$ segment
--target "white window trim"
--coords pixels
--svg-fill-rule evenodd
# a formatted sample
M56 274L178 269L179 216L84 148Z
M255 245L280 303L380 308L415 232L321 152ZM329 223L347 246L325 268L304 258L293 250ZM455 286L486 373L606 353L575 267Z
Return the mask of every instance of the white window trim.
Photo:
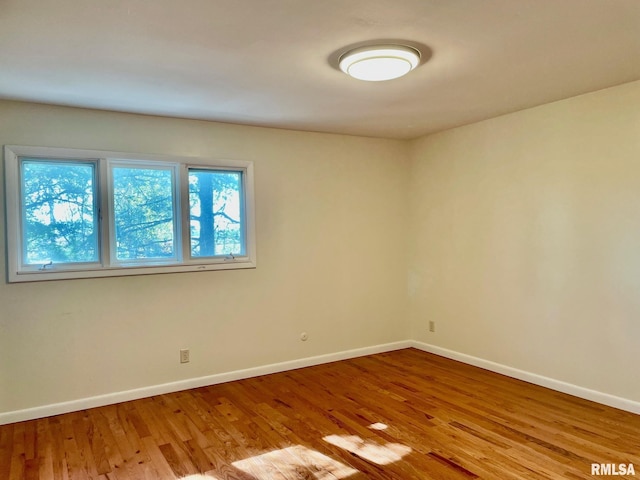
M117 259L115 238L111 237L108 239L109 251L107 252L112 266L125 268L132 267L140 267L144 265L160 265L164 266L183 263L181 258L189 258L190 251L184 252L182 248L183 240L181 219L187 213L181 210L182 198L180 191L182 183L180 177L180 163L168 162L133 161L129 159L110 158L106 159L107 169L107 192L113 192L113 172L112 167L143 167L163 169L172 172L173 200L173 217L178 220L174 225L173 233L174 237L174 257L163 259L153 258L129 262ZM112 195L106 195L108 203L105 211L110 212L106 227L110 233L115 232L115 215Z
M4 149L6 216L7 274L9 283L21 282L154 274L256 268L254 176L253 161L171 156L94 150L6 145ZM97 159L99 183L97 187L101 212L99 237L101 242L100 263L84 265L76 264L35 271L31 268L23 268L21 247L22 242L20 202L19 157L74 159ZM159 163L164 162L172 164L176 171L175 202L179 220L181 234L176 236L176 251L179 259L175 263L158 265L142 264L127 266L112 261L113 253L110 249L110 214L103 214L110 211L109 200L109 176L108 161L130 161ZM238 170L243 172L243 199L245 255L239 256L196 258L190 258L188 182L188 168L219 170Z

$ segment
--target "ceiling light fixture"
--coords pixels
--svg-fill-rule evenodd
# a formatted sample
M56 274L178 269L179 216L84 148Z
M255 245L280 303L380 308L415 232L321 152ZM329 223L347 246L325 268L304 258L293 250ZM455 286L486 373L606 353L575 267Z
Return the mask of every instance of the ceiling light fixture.
M417 67L420 61L420 52L414 48L402 45L374 45L357 48L349 51L340 57L339 66L343 72L357 79L368 81L383 81L401 77Z

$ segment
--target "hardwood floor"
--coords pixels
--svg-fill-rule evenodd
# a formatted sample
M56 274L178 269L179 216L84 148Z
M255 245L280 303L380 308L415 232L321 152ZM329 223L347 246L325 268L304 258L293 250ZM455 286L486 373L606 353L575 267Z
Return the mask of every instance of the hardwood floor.
M0 480L62 479L196 479L200 480L345 479L453 480L460 479L592 479L591 463L634 464L637 474L618 478L640 478L640 417L413 349L408 349L235 382L191 390L0 427Z

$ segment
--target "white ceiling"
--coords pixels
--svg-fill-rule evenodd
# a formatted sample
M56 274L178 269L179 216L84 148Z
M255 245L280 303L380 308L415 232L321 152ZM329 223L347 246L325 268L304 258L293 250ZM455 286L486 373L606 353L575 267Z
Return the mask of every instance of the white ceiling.
M411 138L517 110L640 79L640 0L0 0L0 98L246 124L384 137ZM404 40L421 47L428 60L406 77L386 82L361 82L348 77L335 68L336 58L348 47L372 40Z

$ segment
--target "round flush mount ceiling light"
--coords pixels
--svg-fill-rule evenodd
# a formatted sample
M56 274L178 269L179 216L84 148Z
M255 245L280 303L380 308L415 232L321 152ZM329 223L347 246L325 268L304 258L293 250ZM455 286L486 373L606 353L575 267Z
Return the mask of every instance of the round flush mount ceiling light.
M357 48L344 53L339 59L339 67L345 73L357 79L368 81L383 81L398 78L405 75L418 66L420 59L420 52L414 48L402 45L374 45Z

